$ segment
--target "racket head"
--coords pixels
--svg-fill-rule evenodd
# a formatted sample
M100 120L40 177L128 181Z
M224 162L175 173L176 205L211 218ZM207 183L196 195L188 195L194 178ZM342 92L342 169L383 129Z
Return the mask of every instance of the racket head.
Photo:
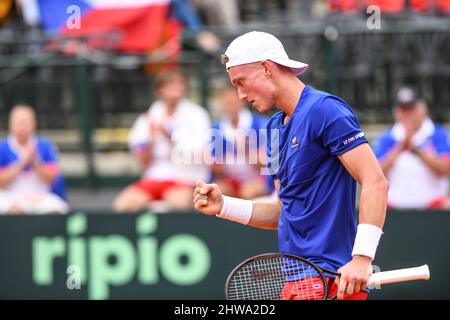
M327 300L328 290L327 282L321 268L310 262L304 258L289 254L277 253L265 253L250 258L242 262L232 270L227 279L225 285L225 298L228 300L277 300L288 299L287 295L291 294L295 295L297 300Z

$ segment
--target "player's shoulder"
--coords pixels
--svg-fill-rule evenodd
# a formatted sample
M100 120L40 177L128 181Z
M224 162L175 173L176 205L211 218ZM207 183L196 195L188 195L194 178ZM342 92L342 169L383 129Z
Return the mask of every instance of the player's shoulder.
M299 106L304 108L302 119L300 126L307 126L314 132L323 132L323 130L333 124L339 119L350 117L354 119L357 122L356 116L350 106L342 99L332 94L311 88L306 92L304 103Z
M330 93L312 88L311 89L308 95L311 95L313 97L313 101L311 104L310 113L321 116L331 116L335 115L342 116L353 116L354 112L350 106L346 101L339 97Z

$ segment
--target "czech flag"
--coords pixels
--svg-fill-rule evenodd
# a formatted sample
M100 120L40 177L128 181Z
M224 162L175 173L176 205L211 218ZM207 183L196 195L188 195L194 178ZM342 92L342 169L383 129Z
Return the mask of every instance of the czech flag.
M168 36L178 38L181 33L181 25L170 16L170 0L37 0L41 24L49 34L73 37L93 36L99 38L113 34L118 34L119 38L116 50L124 52L147 52L157 48L169 40Z

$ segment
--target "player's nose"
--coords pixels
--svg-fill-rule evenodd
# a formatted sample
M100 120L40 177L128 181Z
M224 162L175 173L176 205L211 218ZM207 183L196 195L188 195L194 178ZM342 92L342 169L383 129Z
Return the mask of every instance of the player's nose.
M238 96L240 100L245 101L246 101L247 97L248 97L246 93L244 93L242 89L238 88Z

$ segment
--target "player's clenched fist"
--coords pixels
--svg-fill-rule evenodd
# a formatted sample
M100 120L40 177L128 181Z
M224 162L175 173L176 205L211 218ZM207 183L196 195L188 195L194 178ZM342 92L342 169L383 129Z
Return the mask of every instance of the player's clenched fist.
M223 196L217 184L207 184L203 181L199 180L196 184L193 195L193 201L195 209L207 215L215 215L220 213L222 209L224 202Z

